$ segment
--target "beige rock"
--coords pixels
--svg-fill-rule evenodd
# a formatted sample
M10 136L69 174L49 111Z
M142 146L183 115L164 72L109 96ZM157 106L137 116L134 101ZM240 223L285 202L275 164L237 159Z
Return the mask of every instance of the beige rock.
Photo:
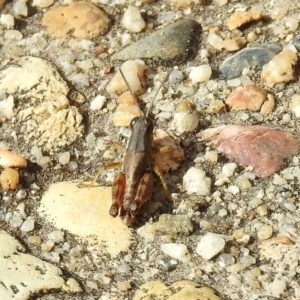
M128 127L130 124L131 120L135 117L141 116L142 113L138 104L138 98L133 95L128 91L127 91L120 96L118 100L118 105L116 110L113 116L113 122L115 126L123 126Z
M274 109L275 105L275 100L273 95L269 94L267 95L267 99L263 104L260 111L263 114L267 114L271 113Z
M108 17L105 12L100 9L92 3L81 1L83 2L76 2L64 7L64 6L55 7L44 14L42 22L42 25L46 27L48 32L51 37L56 38L61 38L74 37L79 39L90 38L94 38L104 34L108 31L109 26L110 22Z
M243 110L247 109L255 111L261 110L260 109L265 100L267 100L267 92L262 88L258 86L251 85L247 85L247 86L235 88L232 92L228 97L226 101L226 104L230 106L233 110Z
M226 39L223 41L223 45L226 50L231 51L237 51L241 49L246 45L247 41L244 37L239 37L231 39Z
M180 164L185 158L183 149L180 146L180 141L173 136L170 135L163 130L159 129L156 129L154 135L154 148L155 150L153 154L154 164L160 171L165 172L172 170L174 170L178 168Z
M0 166L4 167L2 168L13 167L25 168L27 167L27 163L26 159L25 159L19 155L10 151L7 149L0 149Z
M230 30L233 30L238 28L245 24L249 23L250 22L257 21L262 19L262 15L259 11L251 10L253 11L245 12L236 12L231 16L227 22L227 24Z
M206 300L222 300L215 293L211 288L205 287L199 287L199 284L195 282L187 280L182 280L174 283L168 288L164 283L157 281L151 281L143 284L135 294L133 300L151 299L178 300L197 300L201 299Z
M128 250L131 243L131 235L130 231L120 218L114 218L109 215L109 211L111 203L111 187L99 187L99 186L79 188L78 183L70 182L59 182L51 185L48 191L43 195L40 206L38 210L39 214L54 226L59 229L63 229L79 236L80 240L88 245L88 249L92 251L95 255L99 257L100 253L108 253L113 257L117 256L120 252Z
M272 59L268 64L264 65L261 74L261 78L262 82L266 84L267 86L272 87L276 84L281 83L286 83L295 80L295 72L294 68L296 64L298 59L296 54L289 50L283 50Z
M34 256L25 253L25 248L13 237L8 234L4 231L0 231L0 242L1 246L0 251L0 281L5 288L0 288L0 299L6 299L25 300L30 298L34 294L38 294L41 292L51 293L51 290L63 290L69 292L80 292L81 289L78 283L73 279L73 284L71 285L63 279L61 270L55 266L41 260Z
M28 56L18 59L12 65L8 66L0 71L0 91L5 93L14 95L18 100L18 111L16 115L16 121L17 127L12 127L12 132L15 131L19 138L24 140L29 145L36 145L47 151L52 150L68 145L83 133L83 126L81 125L82 117L75 106L71 106L67 97L69 91L66 83L60 76L55 67L45 60L35 57Z
M128 84L130 89L134 94L139 95L145 92L145 88L146 84L148 67L140 60L133 61L129 60L122 64L121 68L124 75ZM116 94L122 93L128 90L128 87L121 74L119 70L106 87L107 92L112 93L118 93Z
M3 170L0 176L0 180L1 186L4 191L14 190L18 188L19 182L19 175L18 171L10 168L8 168Z

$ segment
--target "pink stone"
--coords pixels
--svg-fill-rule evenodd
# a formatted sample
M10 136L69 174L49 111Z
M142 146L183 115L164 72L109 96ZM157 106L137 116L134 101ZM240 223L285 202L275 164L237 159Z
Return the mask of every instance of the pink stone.
M226 156L229 160L233 160L237 162L243 167L252 166L255 174L259 177L265 178L280 170L284 163L285 159L290 158L299 152L299 142L290 134L285 132L262 126L226 125L228 126L221 126L214 129L210 129L202 131L197 135L205 139L209 139L218 145L218 151Z

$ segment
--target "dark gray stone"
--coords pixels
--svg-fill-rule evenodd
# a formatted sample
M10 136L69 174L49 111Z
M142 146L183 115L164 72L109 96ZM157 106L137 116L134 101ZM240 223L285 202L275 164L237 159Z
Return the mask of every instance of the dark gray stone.
M293 40L293 43L295 47L296 47L299 52L300 50L300 35L296 35Z
M244 49L240 51L234 55L226 59L222 64L220 68L223 77L227 79L232 79L240 76L244 68L247 67L254 69L260 69L266 64L277 54L282 50L279 46L267 44L265 45L256 46Z
M130 59L142 59L151 64L155 64L158 63L166 65L181 63L190 59L193 57L198 49L198 43L201 31L201 25L194 20L184 19L154 32L148 36L119 51L111 56L111 60L119 60L124 61Z

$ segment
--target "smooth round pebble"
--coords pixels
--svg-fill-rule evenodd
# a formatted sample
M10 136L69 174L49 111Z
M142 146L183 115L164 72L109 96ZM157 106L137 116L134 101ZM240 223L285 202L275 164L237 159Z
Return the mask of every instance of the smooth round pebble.
M212 70L210 65L201 65L193 68L192 69L189 75L189 78L192 82L194 84L202 82L205 82L209 80L212 74Z
M28 241L28 245L29 244L36 246L40 245L42 240L41 241L41 237L37 236L29 236L27 240Z
M54 0L33 0L32 5L35 6L42 8L48 7L52 5L54 2Z
M273 234L273 230L272 226L265 224L263 225L259 228L257 232L257 236L259 240L265 240L271 238L272 234Z
M35 226L35 219L32 217L28 217L23 223L20 229L25 232L29 232L33 230Z
M78 163L75 161L70 161L68 166L69 170L73 172L74 171L78 169Z
M169 76L169 79L168 80L170 84L175 84L181 82L183 79L183 73L181 71L177 70L172 70Z
M93 110L97 110L102 109L102 108L104 105L106 101L106 98L105 97L101 95L97 95L91 102L90 105L90 109Z
M65 165L69 163L70 159L70 152L61 152L63 153L59 153L58 160L61 165Z
M142 31L145 27L146 25L144 20L142 17L140 12L138 8L131 6L129 6L125 12L123 18L123 25L128 31L136 33Z

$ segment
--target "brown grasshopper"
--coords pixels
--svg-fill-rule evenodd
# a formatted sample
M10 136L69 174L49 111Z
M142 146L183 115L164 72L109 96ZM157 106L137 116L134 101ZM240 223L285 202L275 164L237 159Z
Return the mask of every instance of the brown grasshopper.
M123 170L117 174L112 186L112 204L109 212L111 216L115 217L119 215L127 225L131 225L135 222L137 214L143 204L150 200L153 192L154 180L153 175L153 171L155 171L161 180L168 197L170 198L166 183L158 169L153 166L152 151L154 125L152 120L149 116L149 113L155 98L158 92L157 92L153 99L151 104L145 116L134 117L130 124L131 133L128 144L123 164ZM131 94L133 94L127 81L120 67L120 72Z
M128 144L123 164L122 171L116 174L112 187L112 204L109 212L112 217L116 217L119 215L128 226L132 225L135 221L141 207L145 203L150 200L153 192L154 180L153 175L153 171L158 175L166 192L168 198L171 199L166 183L160 171L153 165L152 150L154 125L152 119L148 116L156 96L160 88L159 87L145 116L141 115L132 119L130 125L131 133ZM91 185L94 185L101 172L104 170L120 167L121 163L111 163L99 171L94 178ZM134 95L121 69L120 67L120 72L131 94Z

